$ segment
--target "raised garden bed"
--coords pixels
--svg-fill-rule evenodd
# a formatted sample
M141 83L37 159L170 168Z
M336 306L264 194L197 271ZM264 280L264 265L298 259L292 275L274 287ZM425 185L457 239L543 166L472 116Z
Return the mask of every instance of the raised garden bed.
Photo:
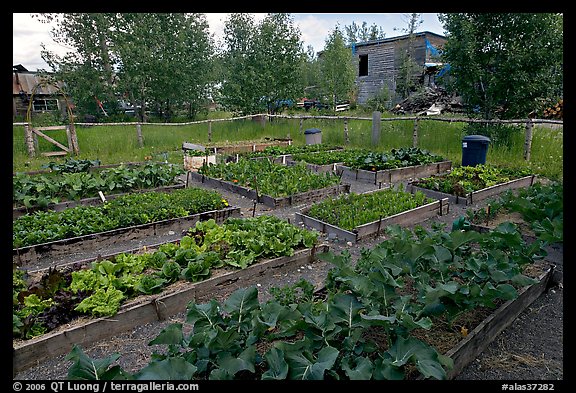
M27 267L56 257L63 256L80 249L84 252L103 250L118 243L125 241L139 239L146 243L146 239L152 236L167 236L181 233L193 226L196 222L212 219L222 223L226 218L240 216L240 207L227 207L223 209L204 212L183 217L165 220L122 228L76 237L13 249L13 265L21 267Z
M383 170L371 171L360 169L355 169L342 165L336 165L336 172L342 175L342 179L352 179L357 181L371 183L376 185L381 184L387 184L396 183L404 180L415 179L432 175L446 172L450 170L452 166L452 161L442 161L436 163Z
M207 184L212 187L230 191L252 199L257 203L261 203L273 208L288 206L294 204L311 202L332 195L336 195L349 192L350 185L341 183L340 178L333 174L318 174L309 172L304 165L290 166L275 164L268 160L242 160L237 163L222 163L215 165L204 166L197 173L189 172L186 178Z
M535 181L535 175L529 175L482 189L468 193L464 196L460 196L456 194L450 194L421 187L419 185L418 181L408 183L407 189L411 191L420 191L432 198L447 198L451 203L458 204L469 205L497 195L508 190L510 190L532 186Z
M235 183L212 178L192 172L188 174L192 180L200 182L214 188L220 189L236 193L272 208L276 208L316 201L324 198L328 196L337 195L350 192L350 184L342 184L315 190L294 194L290 196L277 198L267 195L258 194L256 190L234 184Z
M320 152L324 152L342 150L343 147L320 144L314 145L295 145L276 147L268 147L263 150L259 151L240 153L234 155L224 156L223 162L237 162L241 159L251 159L258 160L267 159L274 163L281 164L289 164L292 160L293 155L305 153L316 154Z
M459 375L465 367L477 358L500 333L513 323L515 319L537 299L541 295L546 291L552 279L555 270L551 267L537 277L538 282L529 286L520 289L518 297L512 300L508 300L497 309L470 332L454 347L444 354L453 360L454 366L447 374L447 379L453 379Z
M273 250L267 247L259 257L254 257L248 265L236 266L236 258L227 247L219 251L203 251L203 242L197 236L210 240L210 244L217 247L220 243L211 237L223 229L213 223L205 223L196 227L195 231L189 233L186 245L183 238L180 242L165 243L157 246L156 250L145 250L145 254L141 255L142 248L109 256L105 259L83 260L81 265L100 264L107 263L109 267L92 265L92 275L97 274L110 279L110 274L118 274L118 280L126 280L124 269L132 269L139 263L154 264L160 276L167 274L174 278L173 274L164 272L168 263L176 264L181 269L187 264L188 268L177 273L180 279L165 287L159 293L138 296L121 304L117 312L106 317L87 317L78 319L44 334L27 340L15 340L13 344L13 374L32 366L40 358L56 356L70 351L75 344L89 345L94 342L108 338L125 331L153 321L164 320L173 315L184 311L188 302L211 299L225 288L236 288L255 284L265 276L271 273L288 272L303 264L314 263L316 252L327 252L328 246L313 243L311 248L304 248L304 244L309 245L309 241L317 237L298 240L291 236L304 231L278 219L267 219L259 216L256 223L251 223L253 230L261 230L264 225L267 231L275 231L283 223L282 232L266 238L269 242L281 241L282 237L292 233L286 241L283 249ZM231 249L238 253L245 243L238 244L233 233L228 235ZM193 270L198 273L191 279L185 271L200 262L203 268ZM93 285L94 281L88 276L75 285ZM248 230L242 223L248 223L248 219L237 219L232 224ZM216 264L215 255L222 257L222 253L232 260ZM108 285L125 287L131 280L118 284L113 280L107 280ZM276 258L265 258L264 255L284 255ZM243 251L249 253L253 250L251 246ZM143 267L135 269L139 272Z
M86 198L75 201L67 201L53 204L49 204L46 208L35 207L31 208L21 207L13 209L13 220L26 214L30 214L36 211L43 210L60 211L78 206L96 206L100 205L104 202L101 197L94 197L90 198ZM106 201L110 201L119 197L133 193L152 192L169 192L175 190L184 188L186 184L182 183L176 185L156 188L152 189L136 190L131 192L108 195L103 194Z
M42 210L51 205L66 201L76 201L80 199L100 197L100 193L110 193L114 194L146 190L180 184L181 182L179 176L185 173L182 168L169 164L150 162L142 165L132 165L122 164L112 168L103 169L96 171L91 171L84 166L80 166L76 169L69 169L65 166L47 174L41 174L32 176L18 173L13 177L13 208L25 207Z
M259 262L245 269L225 272L211 278L195 283L176 284L173 289L156 296L152 296L125 304L119 312L111 318L107 317L98 318L82 324L50 333L37 338L20 342L14 345L13 358L13 374L33 366L38 360L56 356L70 352L74 344L87 346L100 340L104 340L120 333L154 321L163 321L176 314L185 311L188 302L205 301L225 288L236 288L248 285L254 285L267 275L290 272L303 264L310 264L314 261L315 253L328 251L328 245L321 245L314 248L297 251L293 256L270 259Z
M446 198L429 202L420 206L392 215L381 217L377 220L365 223L357 226L351 230L344 229L336 225L325 222L316 217L311 217L309 214L311 207L307 207L300 212L295 213L296 222L302 223L309 228L313 228L321 232L334 235L339 238L347 241L356 242L368 237L376 235L377 236L389 225L397 224L400 225L411 225L425 220L433 216L447 214L449 210L448 200ZM369 195L373 193L384 192L388 192L386 190L378 190L359 195Z

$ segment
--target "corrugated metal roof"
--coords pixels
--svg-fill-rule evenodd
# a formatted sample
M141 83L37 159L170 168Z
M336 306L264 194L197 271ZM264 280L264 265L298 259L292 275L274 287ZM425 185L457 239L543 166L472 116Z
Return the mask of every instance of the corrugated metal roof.
M58 94L60 90L51 84L47 85L40 85L35 91L34 90L35 86L39 85L42 79L34 73L13 73L13 95L18 95L20 91L24 91L25 93L30 94L34 91L35 94L42 95Z

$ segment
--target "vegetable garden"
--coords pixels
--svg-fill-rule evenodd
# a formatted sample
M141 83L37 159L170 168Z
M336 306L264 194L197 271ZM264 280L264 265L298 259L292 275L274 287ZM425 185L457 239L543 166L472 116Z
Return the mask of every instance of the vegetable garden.
M496 312L502 313L528 291L536 297L551 278L551 266L544 262L548 245L563 242L563 205L561 184L541 185L531 171L484 165L461 167L430 151L411 147L386 150L350 149L328 145L276 146L203 165L196 171L186 172L174 164L151 164L99 169L96 161L50 165L51 172L32 175L18 172L14 177L14 208L26 208L13 221L13 296L14 374L32 366L36 354L46 350L46 356L65 354L72 365L66 373L69 379L193 379L197 380L324 379L452 379L464 365L453 349L471 334L481 336L483 320ZM132 328L137 324L166 319L178 313L186 315L182 323L171 323L149 343L159 349L136 371L128 371L116 364L119 354L93 360L82 348ZM143 231L143 227L185 218L171 231L178 239L63 264L51 264L52 254L47 253L48 267L35 270L25 268L47 249L90 247L88 238L106 248L101 235L120 242L123 230ZM256 283L279 271L292 274L301 262L331 265L320 288L305 280L292 285L271 287L265 300ZM486 230L475 225L503 211L521 213L538 236L527 240L519 225L505 220ZM476 205L482 199L489 209L469 210L450 229L433 219L447 215L458 197ZM322 236L331 234L363 249L355 259L345 246L335 252ZM270 208L266 214L255 215L259 201ZM224 300L214 300L225 287L232 292ZM95 198L103 189L112 194L107 199ZM351 186L369 188L369 192L351 192ZM228 200L243 201L243 211ZM362 241L372 237L371 247L364 248ZM202 304L196 300L208 296L212 299ZM78 202L74 205L54 206L62 202ZM481 199L477 193L492 190ZM111 327L109 317L120 322ZM179 186L162 191L161 186Z

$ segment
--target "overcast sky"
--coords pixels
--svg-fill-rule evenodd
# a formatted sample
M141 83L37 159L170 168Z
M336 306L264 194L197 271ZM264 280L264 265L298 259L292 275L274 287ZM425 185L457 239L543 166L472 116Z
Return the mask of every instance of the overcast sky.
M404 34L402 30L407 27L407 21L408 13L380 13L358 14L349 13L345 14L327 13L293 13L294 22L300 31L305 50L309 44L318 52L324 48L325 41L329 34L338 25L342 28L353 23L360 25L365 21L368 26L375 24L383 29L387 37L392 37ZM20 64L32 71L42 68L50 71L47 65L40 57L41 43L45 44L48 49L60 54L64 53L69 50L55 43L49 35L50 25L40 23L28 13L13 13L13 65ZM428 31L443 35L445 32L435 13L421 13L423 23L419 26L418 31ZM211 32L217 40L222 38L224 22L229 14L223 13L206 13ZM255 21L260 20L267 14L263 13L254 13Z

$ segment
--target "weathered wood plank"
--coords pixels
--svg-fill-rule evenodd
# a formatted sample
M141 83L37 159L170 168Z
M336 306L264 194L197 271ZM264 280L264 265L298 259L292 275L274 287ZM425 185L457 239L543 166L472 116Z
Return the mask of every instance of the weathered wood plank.
M545 291L552 273L553 269L550 269L538 278L538 283L532 285L521 289L517 298L506 302L480 324L464 339L460 343L445 354L454 360L454 368L448 372L448 379L453 379L469 364L480 355L493 340L517 318L520 313L524 310Z
M412 183L407 184L407 190L411 192L419 191L430 197L435 199L448 198L451 203L469 205L493 196L499 195L507 190L510 190L527 187L531 186L535 181L535 176L532 175L513 180L480 190L468 194L464 197L445 193L420 187Z
M298 203L310 202L332 195L336 195L349 192L350 188L350 184L341 184L296 194L286 197L277 198L264 194L258 195L255 190L218 179L212 178L193 172L189 172L189 176L195 181L201 182L215 188L222 189L239 194L246 197L257 201L269 207L274 208L289 206Z
M396 183L404 180L415 179L445 172L451 169L452 165L451 161L444 161L425 165L413 166L376 171L371 171L355 169L342 165L337 165L336 170L337 173L342 174L342 178L351 179L362 182L368 182L373 184L386 183Z

